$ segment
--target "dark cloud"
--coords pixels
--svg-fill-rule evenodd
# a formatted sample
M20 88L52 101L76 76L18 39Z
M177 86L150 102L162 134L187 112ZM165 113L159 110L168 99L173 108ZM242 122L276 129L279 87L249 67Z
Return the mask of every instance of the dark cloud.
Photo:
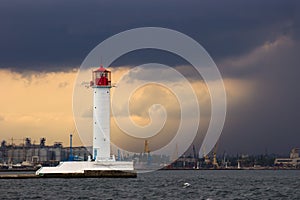
M216 2L206 1L184 1L173 0L144 2L136 0L118 2L106 1L92 1L88 3L77 0L73 1L61 1L57 2L49 1L25 1L5 1L1 2L0 15L1 30L0 35L0 68L10 68L18 70L29 69L47 71L55 71L80 65L82 61L92 48L108 37L121 31L142 26L154 26L170 28L180 31L192 37L202 44L217 61L227 57L241 55L247 52L266 41L272 41L279 35L285 34L296 36L295 32L299 29L296 25L298 19L297 12L299 8L298 3L293 1L266 1L262 2L254 1L244 3L237 1ZM134 58L127 59L125 64L134 64L138 61Z
M250 98L236 105L228 105L227 121L223 133L221 149L232 152L239 151L240 153L247 152L253 153L266 151L276 153L288 153L291 148L299 146L300 130L298 123L300 116L300 108L299 104L300 98L298 78L300 72L299 65L299 60L296 56L300 50L300 42L292 42L292 44L286 45L285 42L291 43L285 40L280 44L270 47L267 52L259 52L263 55L249 56L252 60L251 64L247 65L244 70L252 72L242 76L243 80L248 79L255 85L254 89L251 93Z

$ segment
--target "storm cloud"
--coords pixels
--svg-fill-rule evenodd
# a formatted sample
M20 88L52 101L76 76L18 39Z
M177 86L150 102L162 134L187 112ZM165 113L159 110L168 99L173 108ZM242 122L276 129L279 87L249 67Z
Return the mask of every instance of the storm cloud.
M1 68L9 67L18 70L31 69L45 71L65 70L75 66L79 66L89 51L106 38L125 30L139 27L152 26L169 28L185 33L203 45L216 61L245 54L250 51L268 41L272 42L281 35L286 35L297 38L299 34L299 5L298 1L253 1L245 3L234 1L215 2L207 1L184 1L174 0L143 2L136 0L120 1L95 1L85 2L77 0L73 1L61 1L57 2L49 1L2 1L0 9L0 20L1 30L0 34ZM124 61L119 65L135 64L139 62L145 62L141 58L150 60L157 59L161 61L174 59L153 54L145 53Z

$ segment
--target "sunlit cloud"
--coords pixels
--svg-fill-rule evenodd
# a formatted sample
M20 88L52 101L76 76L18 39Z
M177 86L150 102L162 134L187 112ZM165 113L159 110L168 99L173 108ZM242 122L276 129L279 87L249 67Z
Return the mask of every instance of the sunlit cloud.
M69 133L74 130L71 102L72 104L72 96L73 84L76 75L76 71L43 73L31 73L23 74L6 70L0 70L1 83L0 90L4 95L0 98L0 115L2 119L5 119L0 127L1 139L7 139L13 137L17 138L32 137L32 139L38 140L42 137L46 137L49 144L55 141L62 141L66 143ZM77 144L81 144L78 138L77 139Z
M46 137L48 143L52 143L56 141L61 141L68 146L68 141L69 133L74 131L75 128L72 110L72 99L74 82L77 75L77 71L62 72L34 73L21 74L7 70L0 70L1 82L0 89L5 95L0 100L0 130L2 139L31 137L36 140L42 137ZM163 129L155 137L151 139L151 147L154 148L161 146L172 138L176 132L180 122L180 115L181 109L178 100L171 90L161 85L156 85L150 84L139 88L134 92L129 100L129 107L131 120L139 126L146 126L151 122L149 116L149 110L152 105L159 104L163 106L167 113L167 120ZM253 89L254 85L249 81L227 78L224 81L228 98L229 105L238 105L247 100ZM201 112L200 130L199 134L205 134L205 127L207 127L210 120L210 97L205 83L201 80L196 81L194 80L190 83L198 99ZM83 87L85 95L83 95L81 100L86 109L82 111L81 116L77 122L82 127L79 131L87 136L84 144L91 145L92 128L91 124L92 120L92 96L91 89L79 84L78 87ZM112 141L117 144L122 145L121 143L134 144L138 141L131 138L119 129L112 115ZM112 78L112 82L116 83L122 76L130 70L130 66L124 66L111 68L113 74ZM185 102L182 102L182 107L192 113L194 108L190 106L189 98L186 98ZM81 145L80 137L75 132L74 145ZM90 71L84 72L85 76L84 80L88 82L91 76ZM143 141L139 140L137 147L143 147ZM175 87L180 87L181 82L174 82ZM120 105L120 109L124 109L124 105ZM114 88L112 88L112 97L114 93ZM183 87L182 94L186 93ZM133 79L141 77L130 77Z

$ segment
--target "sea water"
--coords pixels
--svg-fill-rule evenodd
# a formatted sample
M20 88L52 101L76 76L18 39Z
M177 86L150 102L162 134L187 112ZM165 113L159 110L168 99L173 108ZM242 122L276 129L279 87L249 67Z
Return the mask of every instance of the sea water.
M0 180L0 199L202 199L206 200L225 199L300 199L300 171L292 170L220 170L163 170L149 173L139 174L137 178L100 178L78 179L22 179Z

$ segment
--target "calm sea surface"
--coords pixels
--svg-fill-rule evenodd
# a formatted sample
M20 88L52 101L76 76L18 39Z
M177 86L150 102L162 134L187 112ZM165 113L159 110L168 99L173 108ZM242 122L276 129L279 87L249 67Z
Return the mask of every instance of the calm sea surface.
M270 199L300 199L300 171L254 171L242 170L240 171L159 171L143 174L138 174L138 178L134 179L43 179L28 179L0 180L0 199L206 199ZM183 183L189 183L190 187L185 187Z

